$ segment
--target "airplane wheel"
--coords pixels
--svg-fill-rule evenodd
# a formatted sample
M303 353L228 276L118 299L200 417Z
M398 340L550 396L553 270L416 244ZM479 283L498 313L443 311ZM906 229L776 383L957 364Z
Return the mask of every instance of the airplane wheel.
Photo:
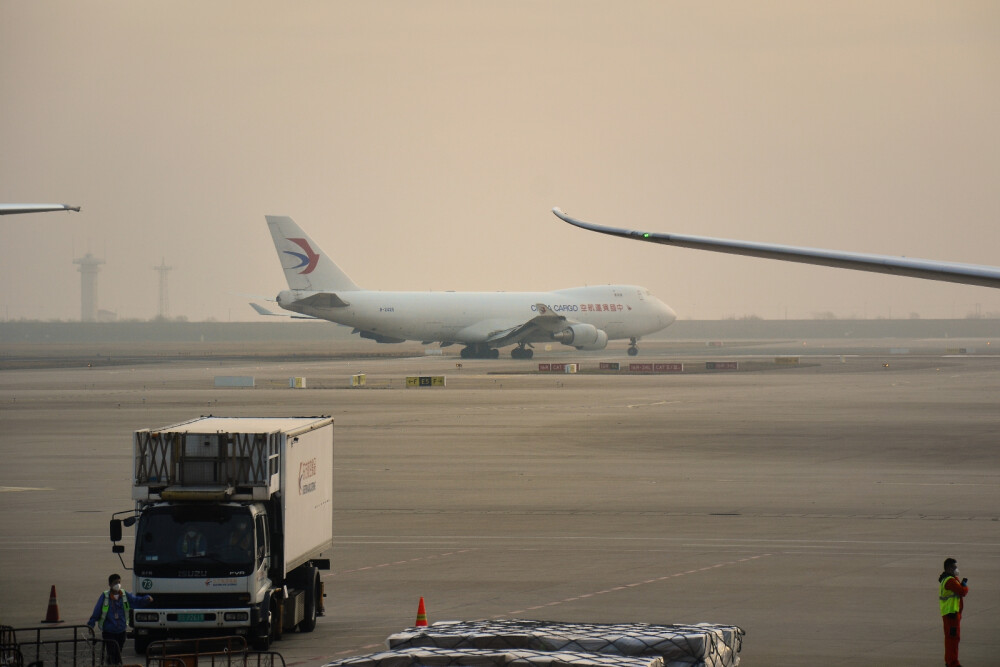
M533 356L533 350L529 348L525 348L523 351L523 358L527 359L531 359Z
M466 347L461 350L460 354L461 358L465 359L470 358L470 351L468 347Z
M491 348L488 352L487 357L493 359L498 359L499 357L499 349L495 348Z
M634 347L630 347L627 352L629 356L636 356L638 353L638 348Z
M523 358L522 349L515 347L511 352L511 359L519 359Z

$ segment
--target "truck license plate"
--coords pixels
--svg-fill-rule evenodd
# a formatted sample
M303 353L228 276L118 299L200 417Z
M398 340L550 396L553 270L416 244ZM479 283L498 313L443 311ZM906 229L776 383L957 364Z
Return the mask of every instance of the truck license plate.
M204 614L200 613L183 613L178 615L178 622L204 622Z

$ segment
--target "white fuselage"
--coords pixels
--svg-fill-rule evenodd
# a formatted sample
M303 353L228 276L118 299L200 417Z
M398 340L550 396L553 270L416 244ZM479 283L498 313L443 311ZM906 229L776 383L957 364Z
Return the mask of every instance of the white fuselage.
M519 325L538 315L538 303L570 321L590 324L606 333L609 339L637 338L660 330L670 325L676 318L674 311L641 286L606 285L565 289L546 292L422 292L358 290L335 292L348 305L338 307L313 307L295 302L323 292L287 290L278 294L278 303L284 308L388 337L412 340L473 344L485 341L493 335ZM539 342L541 337L532 337L529 341Z

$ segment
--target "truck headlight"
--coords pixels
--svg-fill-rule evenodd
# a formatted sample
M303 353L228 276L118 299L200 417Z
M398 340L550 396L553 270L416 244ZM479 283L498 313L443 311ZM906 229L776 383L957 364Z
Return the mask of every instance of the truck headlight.
M157 622L159 619L159 613L141 612L135 612L134 617L136 622Z
M239 612L225 612L224 617L224 621L228 622L232 622L249 621L249 612L245 611L241 611Z

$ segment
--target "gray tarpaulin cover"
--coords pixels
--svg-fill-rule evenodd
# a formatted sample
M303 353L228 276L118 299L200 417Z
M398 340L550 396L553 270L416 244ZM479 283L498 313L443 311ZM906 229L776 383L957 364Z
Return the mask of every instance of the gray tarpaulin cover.
M549 667L552 659L544 653L596 654L606 656L662 658L664 667L734 667L738 665L744 632L739 626L708 624L684 625L654 625L639 623L614 624L563 623L523 620L491 620L464 622L439 622L428 627L412 628L390 636L386 641L390 651L421 647L454 650L479 649L507 654L512 651L532 651L540 654L536 659L520 658L535 665ZM397 667L387 664L376 667ZM584 663L568 662L575 666Z
M326 667L664 667L663 659L656 657L628 657L576 652L555 652L524 650L451 649L428 647L412 647L344 659L329 663Z

